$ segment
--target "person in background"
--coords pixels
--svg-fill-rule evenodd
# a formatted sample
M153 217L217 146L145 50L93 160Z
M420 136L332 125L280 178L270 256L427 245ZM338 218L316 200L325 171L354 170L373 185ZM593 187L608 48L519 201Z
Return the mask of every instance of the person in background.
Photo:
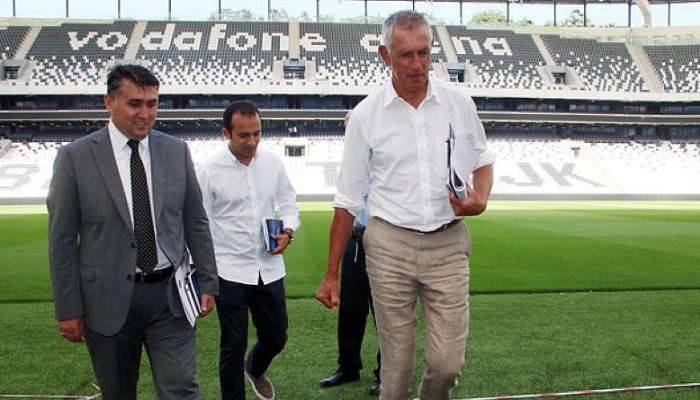
M334 374L319 381L322 388L332 387L359 380L359 372L362 367L361 352L362 342L364 337L368 313L371 309L374 320L374 312L372 304L372 298L366 268L364 247L362 243L363 236L368 220L368 214L365 206L354 220L351 236L346 245L342 259L341 272L341 284L339 302L337 338L338 342L338 368ZM375 379L369 389L369 395L379 395L380 387L381 351L377 350L377 367L374 371Z
M245 400L244 376L249 380L257 397L264 400L272 400L275 396L274 387L266 372L274 358L282 351L287 340L288 320L284 285L285 267L282 255L292 241L295 231L300 224L295 192L285 171L281 160L272 152L258 148L262 133L260 115L256 106L247 100L230 103L224 112L222 132L227 146L198 168L198 172L205 208L211 222L211 229L219 272L220 293L216 300L221 331L219 368L221 396L225 400ZM274 236L278 246L268 253L262 231L263 219L275 218L276 207L284 227L282 232ZM249 310L257 333L257 341L246 357Z

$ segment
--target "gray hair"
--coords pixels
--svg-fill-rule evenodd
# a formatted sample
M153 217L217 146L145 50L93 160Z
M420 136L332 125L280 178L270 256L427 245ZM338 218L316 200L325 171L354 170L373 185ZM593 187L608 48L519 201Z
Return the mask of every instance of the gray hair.
M391 42L393 30L396 26L403 27L408 27L414 25L421 25L425 26L429 36L431 48L432 47L433 39L432 30L430 24L423 14L410 10L403 10L391 14L384 22L382 28L382 33L383 43L387 50L391 52Z

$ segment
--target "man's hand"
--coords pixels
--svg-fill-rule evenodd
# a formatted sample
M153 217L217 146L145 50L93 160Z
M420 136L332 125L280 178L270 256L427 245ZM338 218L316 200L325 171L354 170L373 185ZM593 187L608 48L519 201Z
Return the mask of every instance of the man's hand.
M199 316L203 318L207 316L214 308L215 307L215 303L214 296L207 294L201 294L200 298L200 302L202 310Z
M283 254L289 244L290 240L289 236L285 233L281 233L276 235L271 235L273 239L277 240L277 247L270 252L271 255L274 255Z
M82 342L85 332L84 321L84 317L73 318L75 319L62 320L58 321L58 329L61 335L71 342Z
M354 216L345 209L341 208L335 208L334 215L330 230L328 261L324 278L316 292L316 299L328 308L333 309L337 308L340 290L339 277L340 261L344 252L346 244L351 235Z
M481 214L486 208L486 199L484 199L465 182L465 188L467 191L467 197L464 199L460 199L454 195L452 191L448 189L449 195L449 200L452 208L456 216L473 216Z
M485 165L473 171L473 178L474 186L473 188L465 182L465 188L467 191L467 197L464 199L458 199L450 190L449 195L449 200L452 208L456 216L473 216L478 215L484 212L486 208L493 184L493 165Z
M326 277L321 283L316 293L316 299L329 309L333 309L337 308L338 304L339 292L339 283L337 279Z

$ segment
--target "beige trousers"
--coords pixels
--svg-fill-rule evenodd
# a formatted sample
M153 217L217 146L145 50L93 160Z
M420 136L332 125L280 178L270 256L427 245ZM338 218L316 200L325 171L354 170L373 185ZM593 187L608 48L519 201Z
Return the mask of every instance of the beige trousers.
M377 327L379 333L382 358L380 400L404 400L408 398L414 364L416 321L415 306L418 298L423 309L425 324L425 343L424 356L427 366L419 391L421 400L447 400L464 363L469 320L469 257L471 242L467 228L463 223L459 223L441 232L426 234L421 234L397 227L374 217L369 223L363 239L366 253L366 265L373 298Z

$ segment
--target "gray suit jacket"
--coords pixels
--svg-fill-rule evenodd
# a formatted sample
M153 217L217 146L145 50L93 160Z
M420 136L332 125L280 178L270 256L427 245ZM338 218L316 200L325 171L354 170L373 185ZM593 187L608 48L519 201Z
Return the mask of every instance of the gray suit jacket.
M115 335L124 324L129 310L134 283L136 260L136 244L126 199L114 156L108 131L106 127L59 149L56 159L47 202L49 213L49 254L56 316L59 321L84 316L88 328L102 335ZM184 142L154 130L149 135L155 222L158 234L157 242L170 262L176 267L188 264L190 251L198 270L202 293L217 294L218 284L214 253L208 222L189 149ZM171 312L178 317L183 316L183 311L173 283L163 295L168 297Z

